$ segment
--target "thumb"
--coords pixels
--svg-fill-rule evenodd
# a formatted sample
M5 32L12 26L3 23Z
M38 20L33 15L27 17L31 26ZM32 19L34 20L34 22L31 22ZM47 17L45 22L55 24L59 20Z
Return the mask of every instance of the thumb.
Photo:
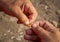
M43 37L44 35L47 36L48 34L48 32L41 27L39 26L39 22L38 22L34 24L33 23L32 29L37 36L39 37Z
M20 7L17 7L17 6L13 8L13 12L14 12L16 17L18 18L18 22L20 22L26 25L30 24L29 23L29 21L26 15L21 11Z

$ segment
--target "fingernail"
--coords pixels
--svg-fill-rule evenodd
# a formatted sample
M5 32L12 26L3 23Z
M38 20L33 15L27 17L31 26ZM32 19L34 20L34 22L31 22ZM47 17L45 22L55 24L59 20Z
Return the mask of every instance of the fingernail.
M29 23L28 19L26 22L25 20L25 25L28 25Z
M37 24L33 24L33 26L31 27L36 28L37 26Z
M32 27L37 28L35 27L39 26L39 21L35 23L34 23Z

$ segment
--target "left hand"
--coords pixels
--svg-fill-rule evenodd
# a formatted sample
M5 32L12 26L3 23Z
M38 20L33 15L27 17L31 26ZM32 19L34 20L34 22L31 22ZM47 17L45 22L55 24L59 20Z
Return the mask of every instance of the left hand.
M33 24L32 28L31 29L26 31L25 39L33 42L60 42L60 31L57 29L59 28L57 28L47 21L43 20L41 20Z

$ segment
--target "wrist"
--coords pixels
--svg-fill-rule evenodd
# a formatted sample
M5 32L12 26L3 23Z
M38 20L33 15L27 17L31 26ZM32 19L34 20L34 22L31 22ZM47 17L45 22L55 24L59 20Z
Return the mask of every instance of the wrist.
M0 0L0 10L2 10L7 7L8 9L8 6L13 5L11 3L15 2L15 0Z

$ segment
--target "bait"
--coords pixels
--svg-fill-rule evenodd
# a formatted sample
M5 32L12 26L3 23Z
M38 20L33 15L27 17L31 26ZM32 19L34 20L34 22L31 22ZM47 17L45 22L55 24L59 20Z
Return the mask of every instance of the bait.
M32 23L31 23L27 26L31 28L32 27Z

